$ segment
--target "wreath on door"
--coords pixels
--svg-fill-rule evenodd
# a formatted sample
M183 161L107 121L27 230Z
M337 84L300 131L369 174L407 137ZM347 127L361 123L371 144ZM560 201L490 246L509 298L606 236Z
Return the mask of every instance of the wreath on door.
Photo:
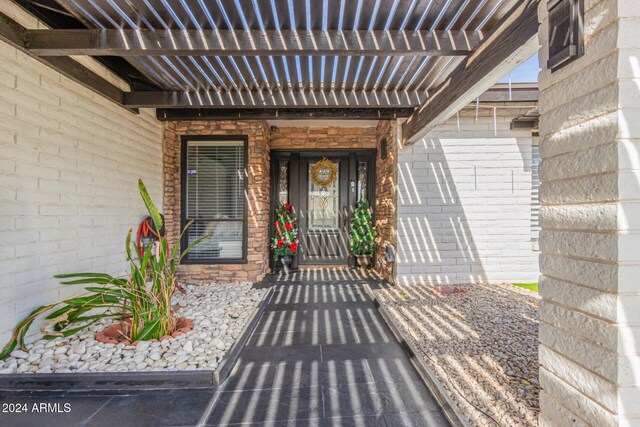
M336 180L338 171L338 167L337 163L333 162L325 157L319 161L312 167L311 172L311 178L313 183L318 186L322 188L326 187L332 184Z

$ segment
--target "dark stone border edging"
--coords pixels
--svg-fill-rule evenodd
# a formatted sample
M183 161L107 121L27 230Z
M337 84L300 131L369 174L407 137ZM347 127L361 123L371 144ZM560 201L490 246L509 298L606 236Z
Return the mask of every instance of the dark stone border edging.
M245 325L242 332L237 340L236 340L219 367L218 367L214 373L214 377L215 387L220 386L228 377L235 366L241 352L247 342L255 329L260 318L273 293L274 288L270 287L265 294L265 295L259 305L255 308L250 320Z
M235 365L241 351L257 324L273 292L271 287L253 312L238 338L216 370L176 371L164 372L160 371L146 372L88 372L49 374L0 374L0 391L22 392L27 391L112 391L151 390L190 388L217 388L228 376Z
M402 331L386 308L382 305L369 285L365 284L364 288L372 299L376 307L400 344L409 357L424 383L436 399L449 422L456 427L472 427L468 420L462 413L450 395L443 386L433 370L426 363L422 358L418 350L410 339Z

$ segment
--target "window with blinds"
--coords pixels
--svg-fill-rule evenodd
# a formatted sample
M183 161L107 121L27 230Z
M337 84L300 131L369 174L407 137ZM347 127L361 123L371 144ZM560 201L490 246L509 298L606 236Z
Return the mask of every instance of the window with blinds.
M193 220L193 224L184 235L182 245L183 249L198 239L208 234L208 238L190 251L184 261L194 263L211 263L227 261L239 261L245 258L246 227L245 196L245 160L246 152L244 140L186 140L183 146L183 218L185 224Z

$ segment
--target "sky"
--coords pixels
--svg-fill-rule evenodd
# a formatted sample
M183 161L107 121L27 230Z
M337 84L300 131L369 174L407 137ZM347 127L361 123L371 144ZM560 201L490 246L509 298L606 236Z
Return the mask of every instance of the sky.
M538 78L538 74L540 70L538 63L538 55L536 54L530 58L510 73L512 83L522 83L537 82ZM499 82L504 83L509 83L509 76L506 76Z

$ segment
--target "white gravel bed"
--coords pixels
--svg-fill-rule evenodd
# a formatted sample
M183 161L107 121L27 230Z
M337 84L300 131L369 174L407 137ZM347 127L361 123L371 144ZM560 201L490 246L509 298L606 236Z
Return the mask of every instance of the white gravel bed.
M177 291L174 297L175 315L193 320L194 325L191 331L172 339L161 342L141 342L135 347L122 344L106 344L95 340L95 333L112 323L108 320L96 323L86 330L68 338L58 338L49 341L39 340L28 346L28 351L14 350L9 358L0 362L0 373L42 373L164 371L189 370L215 370L240 334L253 312L264 296L266 289L252 289L252 283L185 284L186 295Z
M538 352L539 294L507 284L497 285L465 284L439 288L453 293L439 293L427 285L390 287L376 292L383 305L387 307L397 323L414 342L426 362L435 372L444 387L451 395L461 411L474 426L536 426L539 409Z

